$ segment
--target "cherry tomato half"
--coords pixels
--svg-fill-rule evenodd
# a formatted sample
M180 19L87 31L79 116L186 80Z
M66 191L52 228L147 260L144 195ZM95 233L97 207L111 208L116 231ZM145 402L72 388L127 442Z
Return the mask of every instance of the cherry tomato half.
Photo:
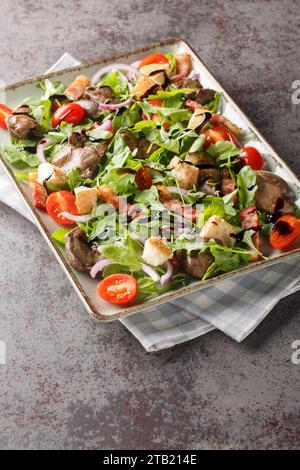
M137 172L135 177L135 181L139 189L142 191L146 190L151 188L152 184L152 179L150 169L147 167L141 167Z
M138 292L138 285L136 280L133 276L126 274L119 273L121 274L113 274L104 278L98 285L97 288L98 295L103 299L114 304L123 305L133 301L136 297Z
M74 195L70 192L65 190L61 190L50 194L47 199L46 206L47 213L59 224L64 225L72 225L75 223L65 217L59 215L60 213L65 211L78 216L78 211L76 205L76 199Z
M145 57L145 58L141 60L138 67L141 68L147 65L154 64L168 64L169 62L169 61L163 54L159 53L154 53Z
M84 110L79 104L75 103L68 103L59 107L54 113L52 117L52 126L55 127L61 123L63 121L64 121L71 124L77 124L83 119L85 115L85 111Z
M244 147L239 157L243 165L248 165L254 170L259 170L263 167L265 162L264 159L260 153L253 147Z
M12 112L12 110L6 106L2 104L0 104L0 127L4 129L6 129L7 128L6 123L6 119Z
M229 141L233 143L234 145L238 144L236 139L230 130L225 127L221 125L213 125L212 127L206 130L202 133L206 136L206 140L203 146L206 150L211 144L214 144L219 141Z
M277 220L273 227L270 237L270 242L271 246L277 249L282 250L286 248L296 240L300 234L300 220L295 217L291 215L284 215Z

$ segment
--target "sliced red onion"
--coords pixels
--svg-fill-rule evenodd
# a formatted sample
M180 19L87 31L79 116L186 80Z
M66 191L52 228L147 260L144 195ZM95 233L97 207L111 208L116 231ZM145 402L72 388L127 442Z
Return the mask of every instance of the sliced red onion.
M134 231L130 230L129 232L131 237L132 238L137 241L141 242L143 244L145 243L146 239L147 238L138 233Z
M137 70L139 67L139 65L141 61L138 60L129 65ZM127 71L126 76L129 81L135 76L131 73L133 72L128 72ZM128 85L131 86L131 85L130 81Z
M161 276L161 277L160 281L162 285L165 285L171 281L173 273L173 270L174 268L171 262L167 261L165 264L167 268L167 270L165 274Z
M122 72L122 71L126 71L132 73L133 76L138 80L141 76L141 72L140 74L139 70L132 66L127 64L118 63L114 63L105 66L99 69L93 76L91 80L91 84L93 85L97 84L101 76L110 71L113 69L116 69Z
M59 216L60 215L72 221L81 223L80 222L84 223L94 219L94 216L91 214L79 215L75 215L70 213L66 211L62 211L64 212L60 212Z
M179 193L186 194L187 192L187 190L180 188L179 188L176 186L168 186L167 188L170 193L177 193L181 194Z
M160 282L160 277L156 271L155 269L148 265L144 263L142 263L142 270L155 282Z
M95 278L97 274L103 270L106 266L113 264L113 261L110 260L106 258L103 258L95 263L92 267L90 271L90 276L93 278Z
M109 119L105 121L102 124L97 127L98 128L102 130L109 131L109 132L113 132L112 121L113 120Z
M123 107L128 106L132 103L132 98L129 98L129 99L121 103L115 104L109 104L103 103L99 104L98 109L112 111L114 111Z
M199 80L200 76L200 74L194 70L192 70L189 75L188 78L195 80Z
M37 151L36 153L38 158L41 163L45 163L46 161L45 155L44 153L44 149L55 142L57 140L53 137L48 136L50 137L45 137L40 140L37 146Z
M134 62L130 64L130 66L135 68L138 69L139 67L139 63L140 65L141 60L136 60L138 61L134 61Z

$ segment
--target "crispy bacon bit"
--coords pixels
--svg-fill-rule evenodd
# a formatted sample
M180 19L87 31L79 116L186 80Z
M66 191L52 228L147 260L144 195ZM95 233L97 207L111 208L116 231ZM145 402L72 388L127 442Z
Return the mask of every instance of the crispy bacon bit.
M210 118L210 123L213 124L219 125L219 124L224 126L230 130L236 137L242 136L243 132L243 130L230 121L230 120L223 115L219 114L213 114L211 120Z
M116 210L120 210L123 214L127 214L133 220L138 217L141 213L137 206L131 204L125 204L122 198L116 195L113 190L108 185L102 185L97 188L97 193L98 197L108 204L115 208Z
M233 180L230 178L226 176L225 178L224 176L221 182L221 190L222 194L227 195L232 193L236 188L236 186Z
M64 92L64 95L69 99L73 101L75 101L82 97L84 93L86 88L90 85L90 81L88 77L84 75L80 75L75 78L75 79Z
M262 251L263 246L263 242L259 232L258 230L252 237L252 241L256 249L260 252ZM249 249L249 251L251 255L250 261L254 262L260 259L260 255L254 250L253 249Z
M186 100L185 105L187 107L193 111L195 111L195 109L199 109L203 110L203 112L209 111L205 106L201 105L195 101L191 99L187 99L189 100Z
M159 193L159 197L161 201L167 209L178 214L180 214L185 218L194 222L196 221L199 216L200 212L195 207L184 205L182 201L173 197L166 187L160 184L157 188Z
M240 218L242 222L242 228L246 230L250 230L251 229L257 231L259 228L259 218L256 207L255 205L249 207L242 210L241 210L240 214Z
M30 186L32 189L32 195L34 203L34 206L39 209L46 211L47 192L43 185L40 184L36 182L30 182Z
M97 188L97 194L102 200L110 205L112 205L115 209L119 209L119 207L121 203L121 198L114 193L114 192L109 186L105 185L101 185L101 186Z

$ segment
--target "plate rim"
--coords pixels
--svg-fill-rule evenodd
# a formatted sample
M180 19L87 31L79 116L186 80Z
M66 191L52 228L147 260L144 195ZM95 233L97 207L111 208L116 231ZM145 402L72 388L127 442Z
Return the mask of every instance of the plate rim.
M42 220L38 212L34 207L31 201L21 185L14 176L11 168L2 156L0 151L0 162L5 171L25 202L33 218L37 223L36 225L57 260L63 269L72 285L91 317L95 320L103 322L108 322L124 318L136 313L153 308L160 304L172 301L182 296L196 292L200 292L203 288L211 287L225 280L234 278L257 270L295 257L300 254L300 248L284 253L280 254L274 258L267 260L263 260L252 263L232 272L221 274L211 279L204 281L196 281L186 286L166 293L142 303L124 308L113 314L106 315L96 307L87 293L69 264L66 260L58 246L51 237L51 233ZM150 51L158 48L182 43L187 46L206 70L210 73L224 94L227 100L248 123L251 129L261 142L271 149L274 157L277 161L293 175L300 188L300 180L298 174L284 161L273 147L266 139L240 107L231 97L215 75L189 43L184 38L177 37L152 43L142 47L125 51L118 54L114 54L105 56L100 56L93 60L82 63L73 67L68 67L61 70L37 76L8 85L2 91L15 91L16 89L43 79L57 77L66 73L83 69L84 68L117 60L132 55Z

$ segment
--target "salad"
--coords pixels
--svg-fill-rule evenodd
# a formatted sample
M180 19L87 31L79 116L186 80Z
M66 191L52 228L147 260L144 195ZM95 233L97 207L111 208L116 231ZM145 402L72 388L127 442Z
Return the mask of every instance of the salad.
M141 302L200 279L205 280L219 274L235 270L249 263L267 258L275 250L288 250L300 234L299 211L295 204L295 196L284 179L269 171L263 155L254 147L248 145L249 131L241 129L223 114L225 100L221 93L202 86L188 53L178 55L154 53L130 65L119 63L105 65L91 77L80 75L66 87L63 83L46 79L38 83L40 97L28 97L14 110L0 104L0 126L10 133L10 144L1 146L1 154L13 169L16 178L31 185L33 203L38 210L46 212L59 225L51 237L65 249L65 255L73 268L98 280L95 288L102 299L120 305Z

